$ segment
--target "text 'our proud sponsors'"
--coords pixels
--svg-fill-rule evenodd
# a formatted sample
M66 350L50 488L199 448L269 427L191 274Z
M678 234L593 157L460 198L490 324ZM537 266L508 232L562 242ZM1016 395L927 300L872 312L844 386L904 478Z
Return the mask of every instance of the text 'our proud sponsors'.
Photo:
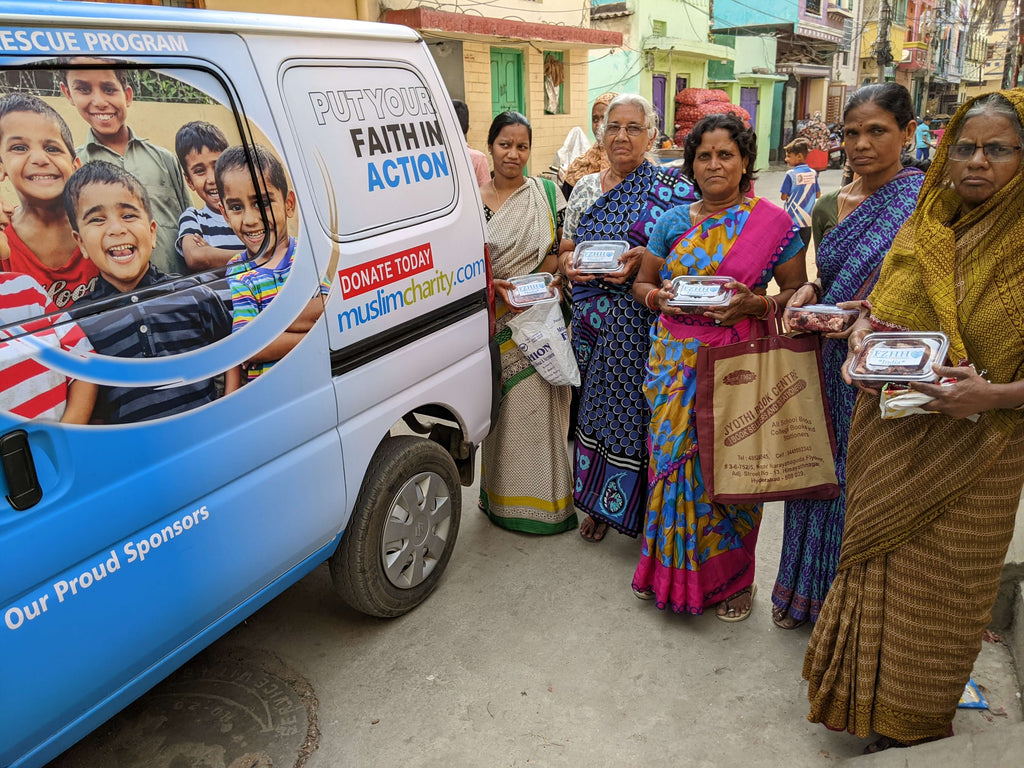
M107 579L118 578L123 568L135 564L141 565L156 550L163 546L171 546L173 541L209 520L211 512L204 505L148 533L143 533L128 540L118 547L96 558L95 562L86 564L52 583L50 587L39 594L27 597L3 610L4 625L7 630L15 631L89 592L100 588Z
M427 89L420 86L312 91L308 94L318 126L323 126L330 122L348 125L349 138L356 158L366 163L367 191L374 192L450 176L451 171L444 147L443 133Z
M485 260L481 259L448 271L435 270L431 245L427 243L364 264L339 271L338 276L342 297L346 299L372 294L361 303L350 307L338 314L338 330L343 332L434 296L450 296L456 286L484 275L486 271ZM386 287L403 280L409 280L405 285L390 288Z

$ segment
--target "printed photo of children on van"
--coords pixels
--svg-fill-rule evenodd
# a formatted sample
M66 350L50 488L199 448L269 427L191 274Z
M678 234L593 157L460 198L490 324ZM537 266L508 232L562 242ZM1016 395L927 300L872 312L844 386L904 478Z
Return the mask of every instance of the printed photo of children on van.
M58 310L66 310L89 293L96 284L98 273L95 265L82 258L63 204L64 184L79 165L70 129L57 112L40 98L29 94L13 93L0 98L0 181L8 180L17 197L17 204L5 232L7 248L0 255L0 267L3 271L30 275L44 290L48 298Z
M247 326L272 301L291 273L296 248L297 208L286 170L278 156L264 144L242 148L235 115L225 93L208 92L168 72L129 66L112 59L78 57L52 60L50 69L0 71L0 136L0 410L23 417L82 424L125 424L176 415L204 405L259 377L296 346L323 313L326 282L284 332L270 331L243 366L212 374L210 379L175 387L101 386L73 379L34 360L20 374L14 363L28 359L40 343L80 356L91 354L129 358L164 357L194 351L216 343Z
M136 135L128 124L128 113L133 104L134 92L128 80L127 70L115 68L95 68L88 65L117 63L110 60L85 57L73 57L62 61L65 67L60 72L60 90L89 126L85 142L76 150L83 164L93 160L105 160L122 166L139 180L149 193L152 202L154 218L158 225L157 245L153 254L153 263L166 274L185 274L186 260L174 249L179 217L191 203L177 159L171 151Z
M100 278L88 301L78 307L78 322L98 354L135 358L156 357L184 353L212 344L230 333L230 318L216 295L204 285L192 285L182 290L150 261L158 236L148 193L137 179L121 167L104 161L88 162L72 175L65 188L64 201L78 243L84 256L98 267ZM144 421L186 411L213 401L218 396L213 378L172 388L101 386L92 420L102 423L117 424ZM91 302L117 298L130 293L122 302L105 303L100 312L86 313Z
M232 333L241 330L272 302L287 279L292 267L297 240L289 235L288 221L296 212L295 193L289 189L286 175L280 160L265 147L256 144L249 151L262 179L261 189L257 190L250 168L246 148L236 145L224 151L216 163L215 174L226 221L245 246L245 250L228 262L227 273L231 290L232 312ZM274 364L295 347L323 311L323 297L329 287L321 285L320 292L310 300L301 316L272 343L260 351L238 369L227 373L225 392L229 393L267 372Z

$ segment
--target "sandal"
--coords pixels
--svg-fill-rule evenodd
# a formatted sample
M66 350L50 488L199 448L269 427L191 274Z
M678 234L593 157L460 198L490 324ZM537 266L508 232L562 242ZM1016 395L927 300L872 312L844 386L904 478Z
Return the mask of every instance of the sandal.
M875 741L865 747L864 754L874 754L892 748L908 748L910 745L885 736L881 736Z
M653 589L649 587L643 590L633 587L632 589L633 593L638 599L647 601L648 600L653 600L655 596Z
M596 543L601 541L606 535L608 524L604 522L598 521L589 515L587 515L580 527L579 531L582 538L589 543Z
M772 613L772 621L778 627L785 630L792 630L804 625L807 621L806 617L802 619L794 619L788 614L788 610L773 606Z
M742 621L748 618L752 611L752 602L757 590L756 583L751 585L738 591L721 602L719 606L724 606L724 611L720 613L716 611L717 618L726 622L737 622ZM745 595L750 595L750 604L744 612L729 605L730 601Z

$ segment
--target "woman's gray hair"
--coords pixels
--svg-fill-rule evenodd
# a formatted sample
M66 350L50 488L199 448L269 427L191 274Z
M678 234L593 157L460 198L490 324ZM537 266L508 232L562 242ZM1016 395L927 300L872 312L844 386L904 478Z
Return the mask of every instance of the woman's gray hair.
M966 112L960 125L956 140L958 141L965 125L971 118L984 115L999 116L1006 118L1016 130L1020 143L1024 146L1024 127L1016 110L1010 102L1000 94L992 93L977 100Z
M627 106L639 109L644 115L644 123L648 131L649 138L655 138L658 128L658 117L651 102L639 94L624 93L617 96L610 101L601 123L597 140L603 142L605 129L611 112L618 107Z

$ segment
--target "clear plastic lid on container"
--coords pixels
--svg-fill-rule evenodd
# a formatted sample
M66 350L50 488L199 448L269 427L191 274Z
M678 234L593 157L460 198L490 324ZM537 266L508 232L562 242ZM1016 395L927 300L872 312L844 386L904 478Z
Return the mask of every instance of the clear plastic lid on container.
M942 364L945 360L949 345L948 337L942 332L883 332L869 334L863 339L860 349L853 360L850 369L851 379L867 382L887 382L934 381L937 377L932 368L936 364Z
M558 289L552 285L554 278L550 273L534 273L510 278L509 281L513 287L509 294L509 303L518 308L527 307L531 305L558 301L559 296Z
M726 276L691 276L686 275L677 277L672 280L672 288L674 292L674 297L668 301L669 305L679 307L685 310L696 313L723 308L729 304L735 292L731 289L724 288L726 284L734 281L734 278Z
M576 245L573 258L573 266L576 271L589 274L598 274L615 273L621 271L621 265L619 258L630 249L629 243L619 240L604 240L602 241L585 241Z
M783 315L784 321L790 330L801 332L839 333L850 327L859 317L859 310L853 309L843 309L833 305L817 304L812 304L799 307L786 307Z

